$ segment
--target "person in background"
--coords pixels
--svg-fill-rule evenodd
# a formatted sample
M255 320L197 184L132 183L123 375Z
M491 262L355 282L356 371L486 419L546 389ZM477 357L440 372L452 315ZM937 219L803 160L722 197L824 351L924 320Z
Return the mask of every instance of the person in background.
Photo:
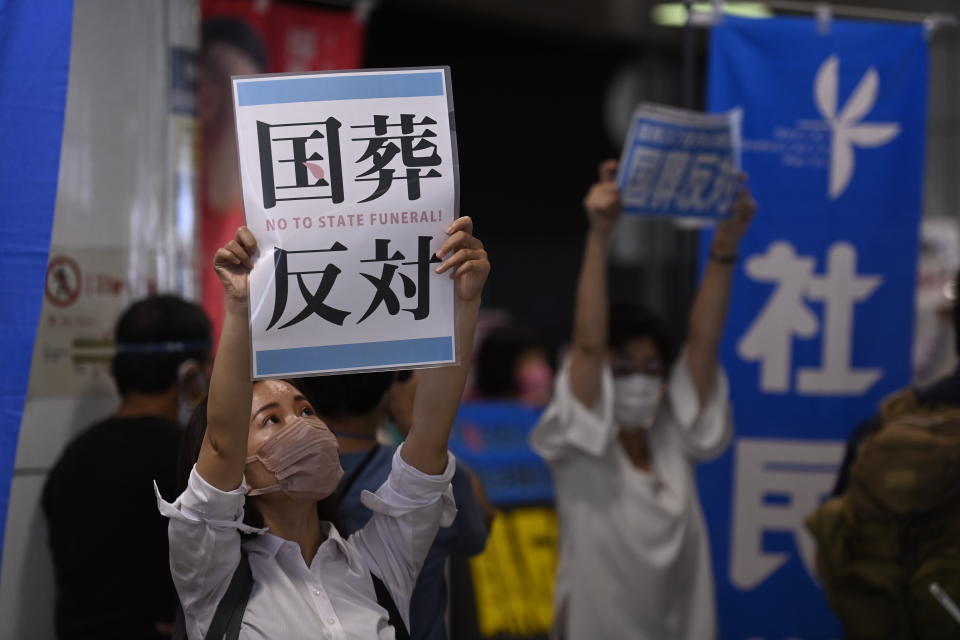
M533 331L516 325L493 329L484 339L478 351L476 362L475 394L478 400L512 400L529 407L543 407L549 402L553 384L553 372L545 347Z
M56 581L56 634L62 640L113 640L158 639L170 636L177 601L169 571L166 523L148 500L153 480L167 496L176 494L175 463L185 417L206 390L211 327L202 309L175 296L160 295L137 302L126 310L114 329L117 352L110 368L122 401L115 414L90 427L69 444L52 469L42 493L42 508L47 520ZM83 497L84 489L99 489L99 498Z
M960 573L957 562L960 521L956 516L960 500L960 470L955 463L960 456L960 369L931 384L904 388L884 398L876 414L859 425L850 436L832 496L806 517L805 524L815 543L818 582L847 639L882 638L889 640L956 638L958 623L940 599L960 600ZM952 307L953 331L960 331L960 308Z
M599 181L591 187L584 201L589 225L577 293L571 352L558 378L554 398L531 435L531 446L547 461L553 473L560 524L561 548L555 596L555 636L575 640L709 640L716 636L713 585L707 535L694 478L695 463L721 454L732 437L726 378L717 361L739 242L756 209L746 189L740 192L730 217L717 225L708 260L691 309L686 346L674 362L659 322L640 308L609 310L606 273L609 239L623 208L615 180L616 161L601 164Z
M221 286L214 270L206 267L212 263L217 250L231 240L236 229L244 223L242 196L234 119L231 76L264 73L267 69L267 56L265 46L251 26L241 20L230 17L215 17L205 20L202 26L197 87L197 116L200 133L200 195L201 207L199 240L202 304L213 322L213 337L219 336L224 316L224 299Z
M362 502L363 491L372 491L383 484L389 474L396 446L379 444L376 437L390 414L402 438L406 438L414 424L414 411L417 383L423 372L381 372L326 376L300 379L293 381L338 438L344 475L337 490L347 534L363 529L374 513ZM454 552L470 557L484 550L489 530L486 514L474 490L475 475L459 460L451 483L457 508L456 518L450 526L439 530L421 569L410 604L410 637L415 640L443 640L447 637L445 619L448 592L444 573L447 559Z
M844 456L835 484L832 495L838 497L847 491L850 481L850 472L856 460L859 447L867 437L880 431L884 424L884 418L878 413L858 424L849 437ZM960 366L951 373L928 385L911 390L915 395L915 404L921 407L960 407ZM951 310L952 328L955 336L960 337L960 307L955 301ZM956 339L955 347L960 357L960 339ZM960 282L960 273L958 273L956 282Z

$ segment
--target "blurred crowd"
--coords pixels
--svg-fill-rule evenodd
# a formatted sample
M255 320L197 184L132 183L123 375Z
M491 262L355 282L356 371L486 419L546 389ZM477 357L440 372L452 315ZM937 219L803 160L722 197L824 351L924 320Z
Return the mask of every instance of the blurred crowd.
M476 348L461 352L463 378L430 370L383 371L250 383L248 337L231 315L243 302L246 271L225 261L224 254L246 262L257 246L243 224L228 78L266 70L264 47L243 23L221 18L204 25L197 112L203 132L203 210L200 239L203 267L203 307L173 295L155 295L132 304L117 321L111 372L121 399L117 409L70 442L51 473L42 494L57 585L56 626L59 639L259 637L298 638L315 623L316 638L452 638L449 566L483 552L500 507L489 495L481 473L459 456L447 456L447 440L460 438L457 416L473 407L508 406L534 411L523 433L524 447L549 469L559 524L560 546L554 593L553 637L703 640L716 637L715 597L708 538L695 481L695 465L723 454L734 433L728 381L718 356L740 242L757 210L745 182L730 217L717 228L684 331L669 331L643 300L610 300L607 273L610 242L622 213L613 160L603 163L583 203L588 222L573 308L573 333L559 351L544 343L536 331L492 314L480 319ZM955 508L960 476L960 372L921 387L906 389L883 403L875 416L851 428L852 435L834 495L807 520L818 547L818 568L828 599L850 638L955 638L955 628L938 626L926 608L940 605L916 595L933 581L948 593L960 593ZM477 305L489 264L468 222L462 246L473 253L476 296L463 302ZM468 313L459 322L470 347L477 319Z

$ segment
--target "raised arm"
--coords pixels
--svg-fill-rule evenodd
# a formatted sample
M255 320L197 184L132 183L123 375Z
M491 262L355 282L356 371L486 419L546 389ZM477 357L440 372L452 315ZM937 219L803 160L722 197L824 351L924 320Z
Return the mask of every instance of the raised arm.
M702 407L713 389L720 342L722 337L729 300L732 280L740 240L750 223L756 210L756 205L747 189L743 187L737 197L731 216L717 225L706 266L690 312L688 336L686 346L686 362Z
M459 306L458 324L460 364L455 367L426 369L421 372L413 409L413 423L402 450L402 457L409 464L427 474L437 475L443 472L447 463L447 445L451 428L460 403L469 370L482 289L490 269L488 258L481 242L472 235L473 223L468 216L455 221L446 231L448 237L436 254L444 261L437 268L437 273L448 273L455 279Z
M610 237L621 212L621 199L615 180L617 162L609 159L599 166L599 181L591 186L584 200L589 226L577 288L573 337L570 360L570 378L572 391L579 401L588 407L595 407L600 395L602 375L607 349L608 326L607 260Z
M248 313L248 276L253 267L252 258L257 246L253 234L245 227L240 227L230 242L215 254L214 267L224 287L226 298L226 312L211 378L207 411L207 429L197 463L197 471L206 482L223 491L232 491L241 484L246 459L252 395L249 324Z

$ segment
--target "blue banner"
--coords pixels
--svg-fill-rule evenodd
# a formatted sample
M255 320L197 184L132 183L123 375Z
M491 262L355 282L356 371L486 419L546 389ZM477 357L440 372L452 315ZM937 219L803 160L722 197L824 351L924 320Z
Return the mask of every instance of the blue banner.
M452 430L449 447L456 457L474 470L483 485L490 501L498 507L553 504L553 488L551 475L545 463L529 446L528 438L543 410L508 402L472 402L461 406Z
M839 627L815 581L815 547L802 522L830 492L847 437L858 422L872 414L883 396L909 383L919 223L922 203L927 81L927 52L922 26L832 21L823 32L812 18L753 20L728 18L713 31L710 48L709 108L713 111L744 109L742 161L760 210L741 248L722 357L731 381L737 438L725 457L700 469L700 488L715 560L721 638L728 640L820 640L840 637Z
M2 545L20 425L30 371L32 352L43 296L56 193L68 74L72 17L72 1L3 0L0 4L0 120L3 124L2 149L0 153L0 209L3 213L4 231L0 236L0 349L4 364L0 369L0 550Z

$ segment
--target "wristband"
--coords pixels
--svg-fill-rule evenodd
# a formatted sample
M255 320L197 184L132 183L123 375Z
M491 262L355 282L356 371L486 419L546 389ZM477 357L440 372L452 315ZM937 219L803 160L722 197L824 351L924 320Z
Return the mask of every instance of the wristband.
M709 259L720 264L726 265L730 265L735 264L739 257L738 254L734 253L733 254L721 255L717 253L711 248L709 255Z

